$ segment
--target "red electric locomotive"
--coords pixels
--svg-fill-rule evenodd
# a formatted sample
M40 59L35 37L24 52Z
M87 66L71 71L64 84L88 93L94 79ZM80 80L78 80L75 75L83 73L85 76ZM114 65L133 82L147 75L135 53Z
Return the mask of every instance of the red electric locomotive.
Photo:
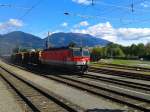
M66 47L64 48L51 48L40 52L39 55L39 61L43 64L51 65L56 66L69 67L69 68L78 70L82 72L83 73L87 71L88 69L88 67L90 60L89 50L86 48L76 48L70 47Z

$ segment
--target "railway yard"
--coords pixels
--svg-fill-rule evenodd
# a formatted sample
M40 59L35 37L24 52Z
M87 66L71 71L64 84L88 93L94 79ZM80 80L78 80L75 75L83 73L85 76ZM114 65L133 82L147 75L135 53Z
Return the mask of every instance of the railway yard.
M150 112L150 13L150 0L31 0L6 0L0 0L0 11L1 15L0 20L0 112Z
M119 66L118 67L113 65L105 66L107 65L101 66L91 66L89 72L86 74L82 75L78 73L74 73L71 71L52 69L47 67L43 68L40 68L34 65L22 66L24 65L15 65L11 63L5 61L1 59L0 62L0 87L2 92L0 92L0 112L149 112L150 110L150 74L150 69L139 68Z

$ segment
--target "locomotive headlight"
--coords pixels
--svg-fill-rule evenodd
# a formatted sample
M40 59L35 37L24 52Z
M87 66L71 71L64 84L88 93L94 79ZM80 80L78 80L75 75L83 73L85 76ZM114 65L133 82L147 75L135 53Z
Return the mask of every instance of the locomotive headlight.
M84 61L81 63L85 64L87 62Z
M86 62L83 58L82 60L82 64L86 64Z

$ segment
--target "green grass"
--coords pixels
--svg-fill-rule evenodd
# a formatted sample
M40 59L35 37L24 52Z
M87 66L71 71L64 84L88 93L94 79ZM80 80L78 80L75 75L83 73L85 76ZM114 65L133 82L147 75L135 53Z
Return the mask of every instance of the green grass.
M114 59L103 59L98 62L100 63L105 63L103 64L107 63L105 64L111 64L122 65L133 66L138 67L136 66L141 67L150 68L150 61L146 61L134 60L128 60Z

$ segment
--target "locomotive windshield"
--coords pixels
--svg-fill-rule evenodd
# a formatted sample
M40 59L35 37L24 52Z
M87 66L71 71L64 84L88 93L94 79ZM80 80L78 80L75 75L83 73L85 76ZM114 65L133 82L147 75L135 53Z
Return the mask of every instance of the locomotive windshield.
M77 49L75 50L73 50L73 56L89 56L89 51L87 50L81 49L83 50Z
M83 50L83 56L89 56L89 51L87 50Z
M74 50L73 52L73 56L82 56L82 52L79 50Z

